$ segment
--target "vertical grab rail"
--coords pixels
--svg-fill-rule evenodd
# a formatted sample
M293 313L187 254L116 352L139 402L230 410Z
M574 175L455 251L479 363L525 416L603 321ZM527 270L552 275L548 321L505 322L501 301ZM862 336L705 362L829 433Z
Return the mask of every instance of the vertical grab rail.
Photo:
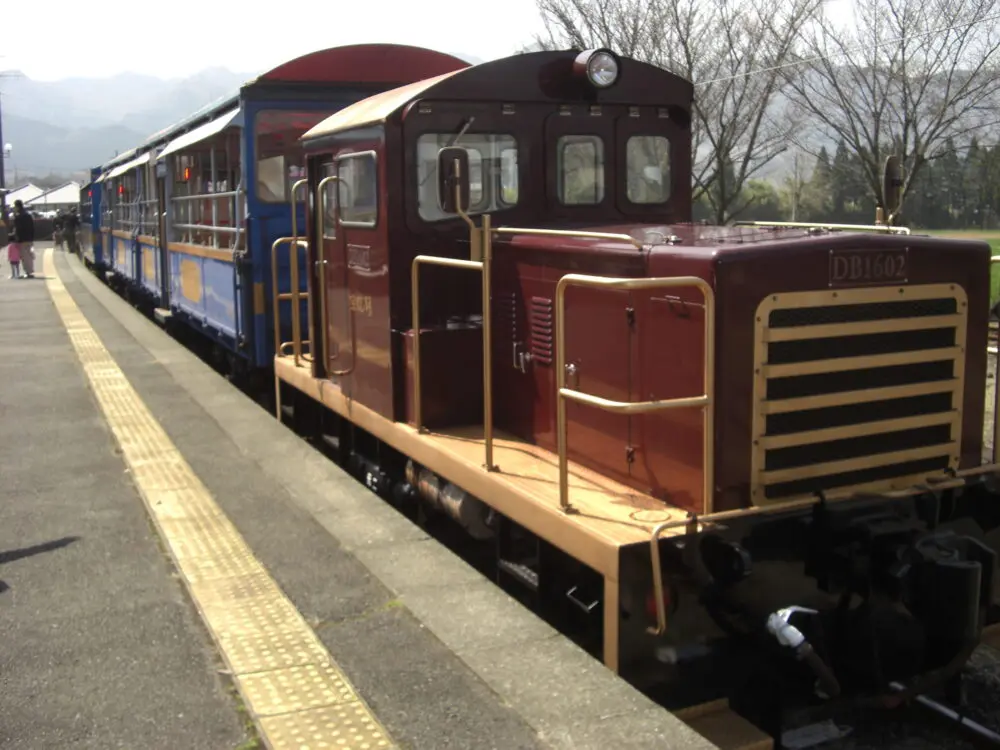
M411 282L414 375L413 380L413 409L415 425L419 433L425 431L422 425L421 388L420 321L419 269L421 265L433 265L445 267L480 270L482 276L483 356L483 379L484 401L483 405L485 464L486 471L497 471L493 459L492 363L490 301L491 235L489 228L489 216L483 216L483 261L477 261L420 255L413 259Z
M303 244L299 244L295 250L297 267L298 247L303 247L308 251L308 237L303 238L299 233L297 222L297 202L296 197L300 188L308 185L308 179L301 179L292 184L290 193L291 207L291 220L292 238L298 242L302 239ZM307 301L307 324L309 337L307 342L309 346L309 354L302 353L301 358L308 362L313 362L313 350L312 343L315 339L313 308L308 290L311 286L307 283L307 291L303 298ZM298 303L294 303L296 311L298 310Z

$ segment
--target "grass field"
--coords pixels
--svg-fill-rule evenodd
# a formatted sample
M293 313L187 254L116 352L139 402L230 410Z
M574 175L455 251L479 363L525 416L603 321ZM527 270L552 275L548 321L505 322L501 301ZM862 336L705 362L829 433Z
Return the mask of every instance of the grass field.
M994 256L1000 255L1000 230L912 230L916 233L926 233L934 236L984 240L990 244ZM1000 263L995 263L991 270L991 302L1000 299Z

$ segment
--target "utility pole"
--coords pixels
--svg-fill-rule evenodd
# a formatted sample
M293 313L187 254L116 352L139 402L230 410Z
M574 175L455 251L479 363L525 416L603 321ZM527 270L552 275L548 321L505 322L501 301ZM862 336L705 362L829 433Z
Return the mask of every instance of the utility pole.
M2 92L0 92L0 217L6 217L7 213L6 196L5 160L6 156L6 145L3 137ZM0 80L19 77L19 73L0 73Z
M0 96L0 218L5 218L7 214L6 197L5 166L5 156L6 148L3 136L2 94Z

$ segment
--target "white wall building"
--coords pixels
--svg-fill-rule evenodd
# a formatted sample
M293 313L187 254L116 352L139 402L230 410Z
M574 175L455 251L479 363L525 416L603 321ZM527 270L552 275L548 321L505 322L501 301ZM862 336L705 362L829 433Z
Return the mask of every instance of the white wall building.
M55 213L61 210L67 210L71 207L79 205L80 193L80 184L75 182L69 182L59 187L44 192L29 200L25 200L25 205L30 211L41 213ZM10 197L7 204L11 203Z

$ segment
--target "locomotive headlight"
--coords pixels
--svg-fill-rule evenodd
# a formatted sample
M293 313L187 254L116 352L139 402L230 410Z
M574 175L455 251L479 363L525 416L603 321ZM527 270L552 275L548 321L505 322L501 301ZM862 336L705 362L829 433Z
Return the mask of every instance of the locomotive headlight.
M587 61L587 77L596 88L607 88L614 84L618 78L619 70L618 62L611 53L602 50L594 53Z
M605 49L592 49L580 53L574 61L574 75L585 76L589 83L597 89L607 89L616 83L619 77L620 65L618 58L610 51Z

